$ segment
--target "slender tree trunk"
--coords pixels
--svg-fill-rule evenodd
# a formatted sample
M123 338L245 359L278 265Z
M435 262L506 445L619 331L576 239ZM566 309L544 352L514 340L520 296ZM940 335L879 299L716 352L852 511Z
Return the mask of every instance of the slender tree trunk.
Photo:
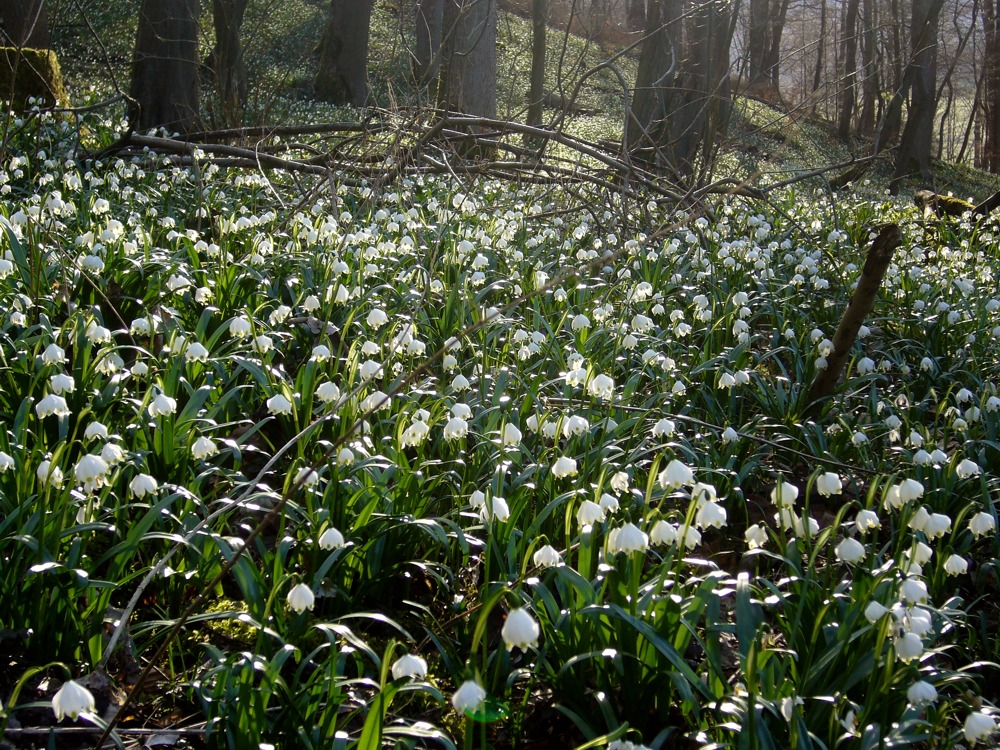
M0 4L0 46L7 46L40 49L47 49L51 47L51 42L44 0L3 0Z
M926 181L931 181L930 166L934 119L936 112L936 70L938 19L944 0L913 0L913 15L911 19L911 58L907 70L909 97L906 121L900 141L890 190L894 193L898 191L902 178L916 171Z
M666 101L673 77L679 69L681 0L652 0L649 5L644 39L641 46L630 118L626 126L626 149L633 152L658 148L665 139Z
M542 124L545 74L546 50L547 10L547 0L533 0L532 9L532 50L529 94L528 99L527 124L538 127Z
M983 91L981 114L983 129L983 145L981 163L982 167L994 173L1000 173L1000 0L987 0L983 7L983 24L985 40L985 58L983 76Z
M198 62L198 28L199 0L144 0L140 11L138 29L133 59L128 118L131 127L141 130L163 127L184 133L199 129Z
M210 67L214 75L222 107L223 117L226 122L237 122L246 102L248 88L247 75L241 42L241 29L249 0L213 0L213 24L215 32L215 44L210 59Z
M437 77L440 64L440 56L442 36L442 24L444 0L417 0L415 7L415 34L416 38L413 68L415 78L420 86L432 81Z
M439 104L443 109L492 118L497 113L496 58L497 12L495 0L445 0L444 6L442 47L443 55L439 89Z
M861 94L861 105L857 128L859 133L867 138L874 135L876 120L876 112L880 91L880 80L877 57L876 19L875 0L863 0L861 42L863 76Z
M824 60L825 44L827 28L827 0L821 0L820 7L820 24L819 39L817 45L817 56L812 83L811 100L811 105L810 109L814 112L816 108L817 101L822 83L822 76L824 65Z
M781 103L780 86L780 66L781 40L790 0L750 0L750 19L748 31L748 59L749 64L747 93L770 103Z
M856 84L856 61L858 42L858 16L859 0L847 0L842 38L844 63L838 127L838 134L841 139L847 140L850 136L856 96L855 90Z
M315 94L319 98L337 104L349 104L362 107L368 103L367 66L372 0L331 0L329 17L321 44L319 65L314 83Z

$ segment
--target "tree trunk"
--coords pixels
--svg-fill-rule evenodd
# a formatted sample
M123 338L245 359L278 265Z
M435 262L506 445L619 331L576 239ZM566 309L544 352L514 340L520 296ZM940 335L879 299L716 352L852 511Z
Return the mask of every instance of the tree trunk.
M822 84L822 75L824 64L824 56L827 21L827 4L826 0L821 0L820 11L820 27L819 38L817 46L817 58L814 70L810 103L810 110L814 113L819 95L819 90Z
M985 59L983 75L984 94L982 100L983 145L981 167L995 173L1000 173L1000 0L986 0L983 9L983 24L985 36Z
M46 49L51 48L51 42L44 0L1 0L0 5L0 33L3 46L23 48Z
M750 18L748 32L748 57L749 67L747 93L772 104L782 104L780 92L780 68L781 40L790 0L750 0Z
M137 36L133 58L128 117L130 127L141 130L164 127L169 130L187 133L199 129L198 60L198 28L199 0L144 0L140 12Z
M415 79L421 86L433 81L437 77L440 64L440 57L442 34L443 0L417 0L415 8L416 15L415 32L416 38L413 67Z
M860 114L858 120L858 133L866 137L872 137L875 131L876 113L880 92L880 80L877 56L877 35L874 0L863 0L862 13L862 30L861 35L862 67L863 71Z
M931 180L930 165L934 118L936 113L936 72L938 20L944 0L913 0L911 24L911 57L906 72L909 94L906 121L900 141L893 177L890 184L890 191L896 194L903 178L915 171L927 182Z
M626 13L627 15L627 26L630 31L640 31L644 29L646 24L646 0L628 0Z
M349 104L360 107L368 104L367 66L372 0L331 0L329 17L321 44L319 65L314 82L315 95L320 99L337 104Z
M529 94L528 99L527 124L536 127L541 126L543 113L545 71L546 51L547 9L547 0L533 0L532 9L532 50Z
M631 151L645 152L652 148L655 161L681 177L692 177L698 168L704 173L725 134L731 110L731 92L729 88L729 66L730 48L735 27L733 7L730 3L717 0L705 0L685 9L679 0L666 0L652 5L648 19L646 37L641 50L627 143Z
M841 139L846 140L850 137L852 120L855 102L856 66L856 60L858 41L857 29L859 0L847 0L846 11L842 40L844 63L838 129L838 134Z
M242 50L240 33L249 0L213 0L213 22L216 38L209 65L214 75L222 107L223 118L227 122L237 122L246 102L248 86L246 68Z
M495 0L445 0L444 6L442 47L443 55L439 87L439 104L442 109L491 118L496 117L497 107L496 60L497 10Z

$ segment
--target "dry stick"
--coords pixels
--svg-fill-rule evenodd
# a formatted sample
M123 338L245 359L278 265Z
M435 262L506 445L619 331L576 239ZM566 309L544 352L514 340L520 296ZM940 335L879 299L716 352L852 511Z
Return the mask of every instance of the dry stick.
M833 338L833 350L827 359L827 367L818 374L809 390L806 403L808 415L815 415L822 405L823 401L832 394L849 358L856 337L867 316L874 308L876 296L896 248L901 244L900 228L896 223L883 226L871 245L857 286Z

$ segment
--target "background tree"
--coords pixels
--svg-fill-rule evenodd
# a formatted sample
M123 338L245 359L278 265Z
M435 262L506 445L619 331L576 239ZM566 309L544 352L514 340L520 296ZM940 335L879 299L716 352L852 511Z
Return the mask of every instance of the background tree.
M209 67L214 75L222 107L223 116L228 121L234 121L245 106L248 88L246 67L244 59L240 36L248 0L213 0L213 23L215 34L215 44L209 59Z
M532 7L532 50L530 84L528 98L527 125L540 126L542 122L543 111L546 51L547 9L547 0L533 0Z
M775 104L782 102L780 91L780 75L781 41L789 7L789 0L750 0L747 47L748 63L747 94Z
M645 39L641 51L633 102L632 118L628 125L628 142L632 150L652 149L655 159L681 177L691 177L698 168L705 173L727 130L731 106L729 79L730 50L736 23L735 6L724 0L701 0L688 4L675 0L660 0L650 5Z
M199 0L144 0L140 12L133 58L130 97L127 109L130 127L145 130L162 126L185 134L199 128L198 33Z
M982 21L984 36L985 55L983 77L985 95L981 97L981 107L978 115L982 120L983 143L980 163L981 167L995 173L1000 173L1000 0L986 0L983 6Z
M858 20L859 0L847 0L842 31L843 76L841 82L840 108L839 112L838 129L839 137L846 140L851 135L851 126L855 102L855 88L857 68L856 61L858 42Z
M440 54L442 31L444 0L415 0L415 45L413 69L415 78L420 86L433 81L438 74L440 63Z
M645 28L646 22L646 0L627 0L627 8L626 12L627 24L628 29L632 31L640 31Z
M0 30L2 46L48 49L51 45L46 9L44 0L1 0L0 5Z
M906 121L900 140L890 190L897 192L902 178L916 171L926 181L930 182L930 163L936 105L937 59L937 44L939 17L944 0L913 0L911 23L911 57L906 69L906 86L909 92Z
M439 105L444 109L491 118L496 116L497 107L496 52L497 24L496 0L444 0L442 59L438 97Z
M320 61L314 84L314 91L318 98L337 104L350 104L363 107L368 101L367 66L372 0L331 0L328 19L320 49Z

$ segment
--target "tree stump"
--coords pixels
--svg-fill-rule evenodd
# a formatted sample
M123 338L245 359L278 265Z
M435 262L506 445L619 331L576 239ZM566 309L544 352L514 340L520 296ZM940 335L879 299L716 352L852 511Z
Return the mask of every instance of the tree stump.
M0 47L0 99L10 102L11 108L15 111L24 111L29 105L29 99L34 98L36 104L43 106L68 106L69 100L65 89L57 56L54 51L47 49Z

